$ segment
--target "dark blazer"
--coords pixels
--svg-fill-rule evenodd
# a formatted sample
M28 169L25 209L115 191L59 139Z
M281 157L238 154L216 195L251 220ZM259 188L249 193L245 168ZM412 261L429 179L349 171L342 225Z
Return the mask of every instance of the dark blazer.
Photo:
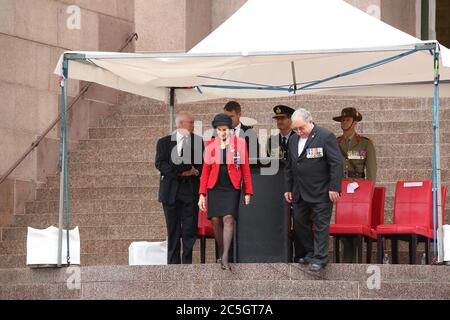
M193 194L197 197L200 183L200 178L202 167L204 146L202 137L191 133L187 143L186 149L191 151L183 152L183 157L178 156L176 145L177 145L176 134L166 136L158 140L157 145L157 150L155 160L155 166L160 172L160 182L158 200L164 204L175 204L179 183L183 179L191 182ZM184 177L180 177L179 174L185 171L190 170L192 165L200 172L199 176Z
M328 192L331 191L341 192L341 184L343 177L343 158L338 145L335 135L330 131L315 125L307 140L304 148L302 154L298 157L298 148L299 136L296 134L289 139L289 149L285 171L285 192L293 192L293 201L298 202L300 198L307 202L313 203L317 203L330 201ZM322 156L318 155L314 157L313 152L320 150L316 148L322 148Z
M241 128L239 133L239 137L244 138L247 146L247 150L250 158L252 159L259 158L259 142L258 140L256 131L250 126L246 126L241 123ZM252 164L258 163L254 160L249 162Z

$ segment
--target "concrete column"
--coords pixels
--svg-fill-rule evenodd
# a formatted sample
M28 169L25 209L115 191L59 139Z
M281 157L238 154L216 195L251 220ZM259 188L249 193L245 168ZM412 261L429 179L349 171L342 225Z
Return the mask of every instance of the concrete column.
M184 52L188 51L209 34L213 30L226 20L244 4L248 0L135 0L135 19L136 31L140 37L136 47L136 51L165 52Z
M416 5L415 1L407 0L398 0L394 1L388 0L381 0L381 19L385 22L413 36L416 36Z
M136 51L167 52L185 51L186 45L185 29L186 21L186 0L135 0L135 29L139 36L139 40L136 45Z

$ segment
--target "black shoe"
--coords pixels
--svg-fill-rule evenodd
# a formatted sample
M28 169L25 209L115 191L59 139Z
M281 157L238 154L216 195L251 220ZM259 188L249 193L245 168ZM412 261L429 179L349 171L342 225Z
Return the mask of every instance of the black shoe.
M227 263L224 263L221 259L220 263L221 265L221 269L224 270L231 270L231 266Z
M311 263L309 267L309 270L312 272L320 272L323 268L324 266L320 264L315 263Z
M297 259L297 261L296 262L303 265L309 264L311 262L311 258L306 256L306 257L301 258Z

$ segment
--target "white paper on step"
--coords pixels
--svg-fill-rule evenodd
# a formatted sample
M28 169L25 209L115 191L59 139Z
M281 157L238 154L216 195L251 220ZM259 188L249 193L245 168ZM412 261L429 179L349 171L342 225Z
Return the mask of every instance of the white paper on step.
M442 227L443 233L443 252L444 250L443 260L446 261L450 262L450 225L443 225L443 229Z
M140 241L138 242L132 242L129 247L129 265L163 265L167 264L167 241L159 242L152 242Z
M58 237L59 229L53 226L51 226L45 229L37 229L28 227L27 238L27 256L26 261L27 265L57 265L58 247ZM69 231L69 243L70 265L80 265L80 236L78 227L76 227ZM62 245L62 264L67 265L67 234L66 230L63 230Z
M359 184L356 182L352 182L347 185L347 193L354 193L354 192L358 187L359 189Z

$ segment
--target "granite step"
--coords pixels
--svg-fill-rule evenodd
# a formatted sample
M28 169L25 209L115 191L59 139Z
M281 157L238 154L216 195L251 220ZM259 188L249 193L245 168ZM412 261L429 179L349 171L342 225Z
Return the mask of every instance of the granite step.
M161 126L168 127L168 115L164 114L140 115L126 115L119 114L100 120L99 125L100 128L136 127L159 127ZM417 118L417 109L413 109L399 110L395 109L388 112L382 112L383 110L370 109L365 111L363 115L364 122L379 121L415 121ZM274 125L275 123L272 118L273 114L272 108L262 111L255 111L251 108L247 108L242 111L242 116L253 118L258 120L258 122L263 122ZM313 117L316 122L325 122L329 121L341 111L339 110L318 110L313 113ZM210 121L218 113L209 109L207 113L200 113L196 112L194 115L196 121ZM422 115L422 120L433 120L433 115L432 108L428 110L423 110ZM442 120L450 117L450 105L441 109L440 115ZM210 125L207 122L203 124Z
M130 161L139 162L143 162L154 161L156 153L156 148L150 148L150 147L134 149L123 144L122 149L124 150L110 150L88 151L76 151L69 153L68 161L69 165L73 163L84 162L111 162L115 161L122 162Z
M135 241L150 241L144 238L142 239L137 238L135 239L126 239L104 240L99 239L95 240L82 239L80 243L80 249L82 254L99 254L119 252L128 252L128 249L131 243ZM27 247L25 238L20 240L12 240L0 241L0 255L15 254L26 254ZM215 244L213 239L206 239L206 245L207 253L213 255L215 252ZM194 253L199 253L200 249L200 241L196 241L193 249ZM210 260L213 262L216 260Z
M158 195L159 187L157 186L148 186L144 187L113 187L81 188L73 188L69 189L69 198L71 201L76 200L156 200ZM36 199L42 201L47 200L51 200L55 201L59 199L59 188L55 188L49 189L41 188L36 190ZM395 182L393 182L378 184L386 187L388 196L393 195L395 190ZM442 183L447 186L447 181L443 180Z
M107 213L116 213L127 212L131 213L150 212L158 211L162 209L162 205L156 200L136 200L127 199L123 200L75 200L69 202L69 210L71 214L76 213L80 214L87 213L96 213L100 214ZM51 214L59 212L59 201L53 200L44 201L33 201L25 203L25 214Z
M138 136L134 137L132 132L136 128L124 128L120 136L105 137L101 139L80 140L78 147L75 152L96 152L106 150L111 150L127 152L131 150L139 151L146 150L156 151L156 146L158 139L162 136L151 136L151 128L147 128L149 132L143 136ZM406 145L425 144L432 145L432 132L416 131L408 133L403 132L393 133L387 133L378 131L374 133L361 133L374 141L375 147L382 147L388 145ZM441 147L444 148L449 141L450 132L441 132ZM264 131L259 137L260 144L265 144L268 138L269 131ZM208 140L209 136L204 135L204 139ZM110 130L107 128L100 128L103 130ZM115 128L114 130L123 128ZM129 134L124 132L129 131Z
M110 141L98 140L96 145L101 146L103 143L103 147L97 148L93 146L88 148L93 150L81 150L75 151L69 154L69 162L77 163L78 162L112 162L116 161L120 162L131 161L143 162L154 161L156 154L156 148L148 145L138 148L132 147L140 144L144 145L146 141L129 145L122 141ZM388 145L375 145L377 155L381 155L395 157L406 157L410 155L421 157L433 154L433 145L429 144L390 144ZM443 158L450 157L450 143L441 143L441 154Z
M155 186L159 180L159 172L154 168L153 174L133 175L117 175L113 174L105 175L88 175L69 172L69 184L70 188L94 188L117 187L142 187ZM418 169L416 166L416 169L383 169L379 168L377 172L377 183L381 185L382 184L403 180L432 180L432 169ZM60 184L60 180L58 176L51 176L47 178L47 182L39 189L58 189ZM441 177L442 181L450 181L450 169L441 169Z
M121 265L128 264L128 248L131 243L137 241L163 241L163 238L157 239L142 239L138 238L128 239L97 239L93 240L81 238L80 248L81 252L82 265ZM25 265L26 245L26 239L20 239L18 240L8 240L0 241L0 268L9 268L22 267ZM402 264L409 264L409 248L406 242L401 241L399 244L399 262ZM206 244L206 263L215 263L215 248L213 239L207 239ZM196 241L193 250L193 263L200 263L200 241ZM416 264L420 265L420 258L424 251L423 244L419 245ZM329 243L329 255L331 260L333 253L332 239L330 236ZM372 249L372 261L377 262L376 248ZM391 257L390 246L390 242L387 240L387 247L385 251ZM364 246L363 251L363 257L366 257L366 251Z
M123 162L84 162L70 163L69 168L69 172L70 176L77 175L92 175L90 176L116 175L118 172L122 175L158 175L159 171L155 168L154 159L142 162L125 161ZM377 155L378 170L394 170L424 170L432 168L432 156L414 157L399 157L393 156L389 157L384 155ZM441 157L441 165L447 167L446 164L450 162L450 157Z
M135 117L128 116L122 119L118 119L101 127L93 128L93 132L98 132L98 138L103 138L110 134L114 137L119 136L120 132L140 137L152 137L157 138L169 134L169 127L157 117L150 122L141 120L139 116ZM402 134L433 133L433 122L429 120L413 121L415 120L405 120L399 121L391 119L383 121L377 120L368 122L364 121L358 124L358 132L362 134ZM276 127L271 114L268 114L263 116L259 115L254 118L259 122L253 126L258 134L266 134L275 133ZM208 137L210 136L212 131L211 124L214 114L211 114L206 117L197 116L196 119L195 133L201 133ZM330 119L326 119L319 121L315 121L315 123L330 130L338 135L342 134L340 124ZM446 132L450 131L448 121L441 120L440 125L441 132ZM160 129L156 130L153 127L163 124Z
M206 281L221 280L313 280L336 281L366 281L369 275L367 269L371 266L380 268L380 280L395 283L410 281L417 282L421 281L431 283L450 282L449 266L425 265L398 265L393 264L383 265L374 264L370 265L360 264L329 263L325 269L318 274L308 272L307 268L298 264L282 263L234 263L232 272L218 272L219 266L216 262L197 265L168 265L136 266L95 266L87 267L81 266L81 275L84 281L138 281L142 280L155 281L165 279L169 281L174 280L202 280ZM16 269L0 269L0 284L4 285L13 282L19 284L50 283L66 282L65 268L18 268Z
M149 143L150 146L156 146L156 141L148 137L161 137L168 134L169 129L165 127L160 127L162 133L155 132L154 127L106 127L104 128L90 128L90 140L80 146L79 150L83 150L91 148L94 149L94 147L88 146L91 140L108 139L123 139L124 136L128 139L146 139ZM433 144L433 135L420 132L415 133L398 133L394 134L384 133L377 133L365 134L365 136L371 139L376 146L388 144L409 144L413 143L420 144ZM268 132L263 134L259 138L260 143L266 143L268 135L276 134L279 132L270 130L277 130L269 126L264 128ZM441 132L441 142L446 142L450 141L450 132ZM336 132L337 136L342 133Z
M129 264L129 259L128 246L122 251L113 251L107 250L102 252L86 253L81 253L80 258L81 266L125 266ZM16 254L0 255L0 270L5 269L22 268L26 267L26 253L22 254ZM213 263L216 261L214 252L210 249L206 255L206 263ZM200 254L199 250L193 250L193 264L200 264ZM129 244L134 241L136 240L129 240ZM159 240L150 240L154 242ZM64 254L63 256L63 262L64 260Z
M166 229L165 225L119 225L107 225L105 226L98 226L80 227L79 230L81 239L90 240L109 240L128 239L132 240L137 239L147 239L147 241L160 241L166 239ZM26 239L27 231L27 227L21 227L16 226L12 227L2 227L1 238L2 241L15 240L21 240Z
M417 122L417 109L395 110L384 111L375 109L370 110L372 111L360 111L363 115L363 122L359 123L362 125L372 122L395 122L413 121ZM272 107L265 110L255 110L254 108L242 109L242 116L255 119L260 125L269 124L275 125L274 124ZM315 123L327 123L332 121L333 117L340 114L341 109L334 110L326 107L319 111L311 111ZM215 115L224 110L219 110L208 110L204 113L194 113L194 120L202 122L203 127L207 128L211 126L211 122ZM420 111L420 121L433 121L433 109L430 108ZM159 117L150 117L149 119L148 125L157 125L156 120L161 120L160 124L164 123L168 124L168 114L165 115L166 119ZM447 119L450 115L450 109L447 107L440 109L440 115L441 119Z
M157 180L152 186L140 187L114 187L80 188L73 188L69 189L69 199L72 200L156 200L158 197L159 186L157 186ZM36 199L41 201L46 200L59 200L59 188L47 189L41 188L36 190Z
M447 267L386 265L378 265L370 267L379 267L381 279L379 289L368 288L369 265L331 264L317 276L309 273L306 268L293 264L233 264L233 272L222 272L217 264L199 265L132 266L85 266L80 268L81 286L80 290L69 290L67 283L72 272L64 268L29 269L23 268L0 270L1 299L137 299L325 299L450 299L450 290Z
M115 175L119 173L123 175L145 175L160 174L155 167L154 158L152 161L140 162L127 161L121 162L116 161L112 162L69 162L69 174L72 175L84 174L85 175Z
M290 98L264 99L238 99L243 110L266 111L272 109L274 105L284 103L296 107L301 106L313 112L327 110L340 110L344 107L355 107L363 113L363 111L378 110L382 111L393 110L408 110L413 109L420 110L427 109L431 110L433 105L432 99L385 98L364 98L360 97L350 98L328 98L324 97L318 98L307 98L298 96ZM158 114L168 114L168 106L163 104L156 104L143 100L130 103L129 102L121 103L118 110L121 114L145 115ZM215 101L200 102L184 104L177 104L176 110L185 110L199 113L216 112L223 110L223 107L228 100L219 100ZM444 108L450 104L448 99L441 99L441 107Z
M105 175L94 175L78 174L69 172L69 188L85 188L108 187L145 187L154 185L160 180L159 172L154 168L153 174L133 175L127 175L121 173L117 175L118 170L115 174ZM43 188L59 188L60 184L60 180L59 176L51 176L47 178L47 182Z
M146 226L165 226L165 219L162 210L160 211L152 212L130 213L125 212L117 213L106 213L98 214L94 213L80 214L70 214L70 221L71 225L76 225L80 227L99 226L139 225ZM29 226L35 228L45 228L51 225L58 226L58 215L56 214L30 214L14 215L14 226L20 227L21 226Z

